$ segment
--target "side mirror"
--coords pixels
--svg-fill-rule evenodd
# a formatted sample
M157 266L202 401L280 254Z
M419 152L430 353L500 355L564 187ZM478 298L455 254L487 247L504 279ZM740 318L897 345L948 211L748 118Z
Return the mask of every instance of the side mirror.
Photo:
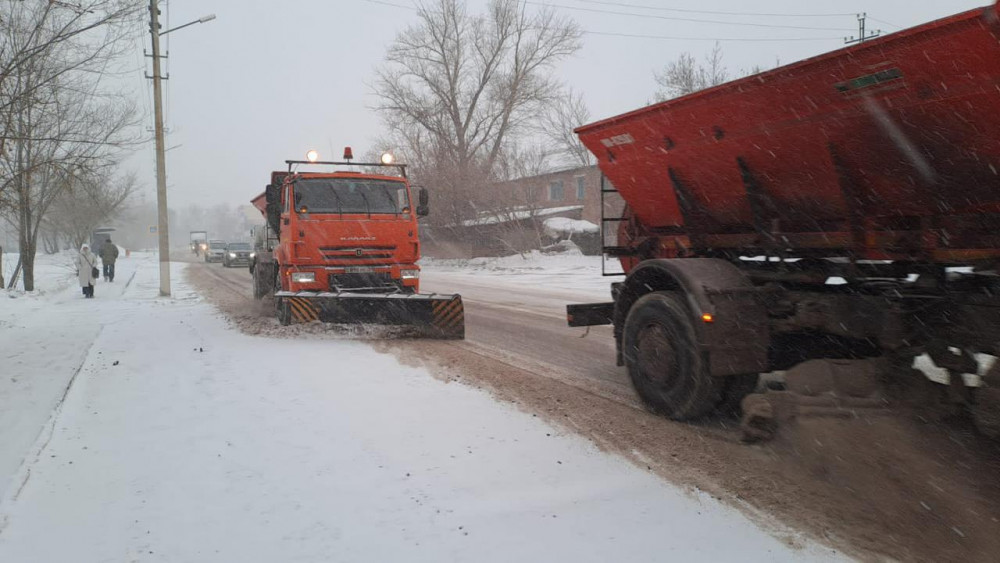
M265 200L267 204L272 204L277 202L277 194L272 184L265 185Z
M416 215L420 217L427 216L429 213L429 209L428 204L429 200L429 196L426 188L420 188L418 194L418 204L416 208Z

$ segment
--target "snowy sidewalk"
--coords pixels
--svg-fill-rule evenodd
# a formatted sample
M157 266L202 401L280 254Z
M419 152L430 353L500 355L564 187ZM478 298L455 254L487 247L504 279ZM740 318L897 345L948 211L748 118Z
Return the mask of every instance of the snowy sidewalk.
M76 279L72 262L75 252L53 255L39 255L36 265L36 284L40 291L33 294L0 291L0 381L0 499L4 496L7 487L64 393L67 385L82 365L91 346L104 324L111 323L123 315L122 297L129 288L137 266L156 259L150 255L119 259L116 283L97 282L95 300L84 300ZM132 306L126 302L125 310Z
M179 275L174 277L174 300L156 299L156 262L140 260L132 286L98 318L102 327L68 393L0 503L0 561L665 561L773 561L837 559L829 550L798 539L806 547L795 549L765 532L739 513L706 496L684 492L578 438L565 434L470 387L438 381L422 369L406 367L362 342L252 338L230 329L211 306L193 298ZM72 339L42 352L43 337L67 323L57 310L75 310L75 303L45 303L19 332L38 331L36 342L22 337L24 353L57 359L79 353Z

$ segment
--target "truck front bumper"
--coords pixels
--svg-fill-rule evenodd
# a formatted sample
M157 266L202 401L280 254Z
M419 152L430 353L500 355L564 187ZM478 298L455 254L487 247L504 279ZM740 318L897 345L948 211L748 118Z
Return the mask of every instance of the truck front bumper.
M347 324L371 324L415 327L422 336L450 339L464 339L464 306L460 295L393 293L382 294L370 293L300 291L296 292L280 291L275 294L279 320L284 324L316 321Z

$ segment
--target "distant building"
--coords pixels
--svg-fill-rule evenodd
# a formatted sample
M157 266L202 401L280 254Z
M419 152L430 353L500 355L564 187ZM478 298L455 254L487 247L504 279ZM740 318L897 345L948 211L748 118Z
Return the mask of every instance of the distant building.
M588 254L600 253L600 228L602 217L601 173L597 166L578 167L499 183L491 188L489 209L480 209L477 217L445 228L446 232L425 230L425 250L429 255L448 256L460 256L501 255L555 243L562 238L570 238ZM605 194L605 217L621 217L622 205L616 194Z
M496 188L498 192L507 192L515 194L523 199L535 209L563 208L572 206L578 208L579 215L569 214L564 216L585 220L599 225L601 220L601 202L600 185L601 173L597 165L562 170L535 176L527 177L498 184Z

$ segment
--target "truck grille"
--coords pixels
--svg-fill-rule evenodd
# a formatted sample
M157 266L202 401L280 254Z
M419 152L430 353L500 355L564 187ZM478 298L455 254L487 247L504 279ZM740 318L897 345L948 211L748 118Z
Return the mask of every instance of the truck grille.
M394 281L388 272L379 272L375 273L354 273L332 274L328 275L330 290L335 292L342 291L353 291L386 292L393 291L399 289L399 285Z
M325 259L330 260L358 260L381 259L391 258L396 248L394 245L364 246L351 245L349 246L328 246L319 248Z

